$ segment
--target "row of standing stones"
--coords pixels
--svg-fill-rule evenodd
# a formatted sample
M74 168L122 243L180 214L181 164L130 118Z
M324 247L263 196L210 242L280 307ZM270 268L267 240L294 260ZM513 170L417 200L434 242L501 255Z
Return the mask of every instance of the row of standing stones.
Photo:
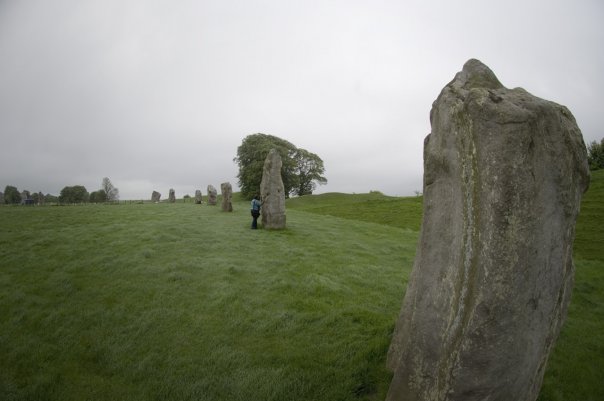
M281 229L285 228L285 191L281 174L281 168L283 164L278 152L274 149L271 149L268 154L264 163L262 174L262 180L260 184L260 191L262 203L262 223L264 228L273 229ZM221 208L223 212L233 212L233 207L232 199L233 197L233 188L229 182L223 182L220 186L222 197ZM213 185L208 185L208 205L216 205L217 201L217 192ZM154 191L151 195L151 201L155 202L159 202L161 195L158 191ZM200 190L195 190L195 203L202 204L202 196ZM174 203L176 200L174 189L170 189L168 197L168 202Z
M260 187L260 193L262 201L261 215L263 227L269 229L284 229L286 224L285 201L285 192L281 174L282 162L280 155L275 149L271 149L268 154L264 163L262 180ZM221 209L225 212L232 212L232 187L229 182L221 183L221 192L222 196ZM208 185L207 190L207 201L208 205L217 205L217 192L213 185ZM196 190L195 197L195 201L198 205L202 203L202 195L200 190ZM159 192L153 191L151 199L154 202L159 202L161 197ZM170 188L168 201L174 203L175 201L175 191Z
M208 205L217 205L217 192L216 188L212 185L207 185L207 201ZM226 197L229 205L231 204L232 192L232 188L229 182L221 184L223 199ZM151 201L157 203L159 202L161 197L161 193L153 190L151 197ZM202 204L202 194L200 190L196 190L195 195L195 204ZM169 194L168 201L173 204L176 200L175 193L174 189L169 189ZM232 211L232 204L229 210L226 211ZM229 191L226 194L225 191Z
M572 114L566 107L536 97L521 88L506 89L490 69L479 61L472 58L440 93L430 112L431 132L424 141L423 219L414 264L388 354L388 366L394 373L387 396L388 401L497 400L533 401L538 397L547 360L567 313L574 276L572 248L581 199L590 184L586 150L581 133Z

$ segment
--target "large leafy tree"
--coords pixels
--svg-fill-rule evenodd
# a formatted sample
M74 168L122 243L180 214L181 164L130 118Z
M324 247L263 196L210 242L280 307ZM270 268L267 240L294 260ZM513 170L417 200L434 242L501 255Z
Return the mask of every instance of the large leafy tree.
M259 133L246 136L237 150L237 157L233 158L239 167L238 179L243 198L251 199L259 190L262 177L264 162L271 148L278 150L282 160L282 178L286 197L311 193L316 186L315 181L322 184L327 182L326 178L322 176L324 172L323 161L316 155L303 149L298 148L288 141L272 135Z
M107 201L107 196L104 190L103 189L99 189L98 191L91 192L89 196L89 202L94 203L103 203Z
M4 202L8 204L19 204L21 201L21 195L16 187L8 185L5 187L4 194Z
M292 188L292 193L299 196L312 194L316 187L316 183L323 184L327 183L327 179L321 174L324 174L324 167L322 159L319 156L304 149L297 149L293 156L296 163L295 172L296 170L297 180L296 187Z
M588 158L590 169L595 170L604 168L604 137L599 144L595 141L593 141L587 146L588 154Z
M88 201L89 195L85 187L80 185L74 186L67 186L62 189L59 196L59 202L65 204L80 203L84 203Z

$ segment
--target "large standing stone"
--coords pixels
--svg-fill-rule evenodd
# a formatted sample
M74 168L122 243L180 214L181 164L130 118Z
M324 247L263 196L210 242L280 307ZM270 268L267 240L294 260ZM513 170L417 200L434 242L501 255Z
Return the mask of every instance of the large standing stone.
M159 192L155 191L152 192L151 201L155 203L156 203L160 202L161 194Z
M216 205L217 203L217 192L216 188L212 185L208 185L207 188L208 199L207 201L208 205Z
M431 115L432 132L424 142L424 215L414 266L388 356L388 365L395 372L386 400L535 400L539 392L547 359L565 318L573 281L572 243L581 198L589 183L589 172L582 135L570 111L565 107L533 96L521 88L510 90L502 86L491 70L477 60L470 60L441 93L433 105Z
M197 204L201 204L202 202L202 194L200 190L196 190L195 195L195 203Z
M222 197L221 208L223 212L231 212L233 211L232 204L232 187L230 183L226 182L221 184L221 193Z
M271 149L264 163L261 185L262 209L261 207L262 223L264 228L273 229L282 229L286 227L285 197L284 186L281 175L282 161L280 155L275 149Z
M175 194L175 190L171 188L170 190L169 188L169 196L168 201L171 203L175 203L176 199Z

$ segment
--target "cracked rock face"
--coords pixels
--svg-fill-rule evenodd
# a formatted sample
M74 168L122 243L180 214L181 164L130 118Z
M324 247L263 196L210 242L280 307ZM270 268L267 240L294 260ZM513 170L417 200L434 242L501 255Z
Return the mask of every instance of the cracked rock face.
M208 185L207 188L207 201L208 205L216 205L217 203L217 192L216 188L212 185Z
M230 183L226 182L221 184L221 192L222 196L221 209L224 212L231 212L233 211L232 202L232 187Z
M265 160L263 168L263 174L261 184L261 190L262 206L261 210L262 222L264 228L273 229L284 229L286 225L285 198L284 186L281 175L282 161L280 155L275 149L271 149Z
M572 257L575 224L582 196L589 183L587 156L581 133L570 111L566 107L535 97L521 88L506 89L489 68L477 60L469 60L434 102L430 115L432 132L424 141L424 215L415 261L388 355L388 366L395 372L386 400L535 400L539 392L547 359L565 318L572 288L574 272Z

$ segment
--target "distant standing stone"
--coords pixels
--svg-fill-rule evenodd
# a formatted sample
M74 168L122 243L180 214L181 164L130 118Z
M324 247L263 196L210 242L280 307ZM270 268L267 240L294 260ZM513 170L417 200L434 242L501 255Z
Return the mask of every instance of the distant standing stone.
M232 204L232 187L230 183L226 182L221 184L222 203L221 204L222 211L227 212L231 212L233 211Z
M196 190L195 195L195 203L197 204L201 204L202 202L202 194L200 190Z
M539 394L547 359L567 313L574 276L572 253L575 225L582 196L590 181L585 147L581 133L570 111L565 107L536 97L520 88L506 89L489 68L477 60L470 60L441 93L433 105L430 116L432 132L424 142L424 213L415 261L389 352L388 363L394 374L386 400L500 400L533 401Z
M217 203L217 192L216 188L212 185L208 185L207 188L208 199L207 201L208 205L216 205Z
M265 160L263 170L263 174L260 188L261 192L262 204L261 214L263 227L269 229L284 229L286 225L285 198L284 186L281 175L282 161L280 155L275 149L271 149Z
M155 203L156 203L160 202L161 194L159 192L155 191L152 192L151 201Z
M174 189L170 189L169 192L169 196L168 201L171 203L175 203L176 199L175 195L175 191Z

